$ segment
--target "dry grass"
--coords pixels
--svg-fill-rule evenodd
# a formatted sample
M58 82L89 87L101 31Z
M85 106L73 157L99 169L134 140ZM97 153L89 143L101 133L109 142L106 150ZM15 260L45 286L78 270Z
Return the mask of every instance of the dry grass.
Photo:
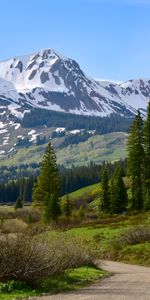
M40 212L38 208L34 208L27 206L29 207L25 207L22 209L18 209L16 210L15 211L13 207L0 207L0 220L7 219L20 219L26 222L28 221L29 214L32 218L32 222L38 222L40 219Z

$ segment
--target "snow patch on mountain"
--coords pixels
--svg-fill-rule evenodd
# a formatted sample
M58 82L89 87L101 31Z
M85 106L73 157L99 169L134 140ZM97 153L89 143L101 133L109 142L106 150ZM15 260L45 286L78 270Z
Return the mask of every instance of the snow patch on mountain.
M77 62L72 59L67 58L52 49L47 49L28 55L15 57L5 61L0 62L0 117L3 118L5 117L9 119L11 115L19 119L23 118L25 113L30 111L33 107L81 115L85 115L105 117L113 114L117 114L123 116L132 116L136 113L137 109L141 109L142 113L145 114L148 101L150 97L150 80L146 79L146 80L139 79L118 83L112 81L102 80L95 80L86 75L81 69Z

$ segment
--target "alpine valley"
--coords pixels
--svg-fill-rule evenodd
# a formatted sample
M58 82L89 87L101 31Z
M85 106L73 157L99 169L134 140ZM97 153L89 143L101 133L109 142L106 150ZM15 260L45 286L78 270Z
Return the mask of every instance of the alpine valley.
M133 79L126 82L118 83L109 81L95 80L86 75L75 60L67 58L52 49L46 49L33 54L19 57L14 57L5 61L0 62L0 156L1 164L15 164L28 163L40 161L42 154L49 139L52 139L52 143L57 151L58 159L58 163L70 166L72 164L86 164L90 161L100 162L104 160L115 160L126 156L125 147L128 131L133 118L138 109L139 109L144 117L150 95L150 80L146 79Z

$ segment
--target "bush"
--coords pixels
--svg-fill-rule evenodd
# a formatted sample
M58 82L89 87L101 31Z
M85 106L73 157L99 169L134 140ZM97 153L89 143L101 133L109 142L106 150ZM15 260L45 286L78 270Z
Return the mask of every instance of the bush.
M19 209L12 211L7 211L7 209L5 210L0 210L0 219L17 219L15 218L23 220L25 222L29 221L28 220L28 217L30 213L32 217L32 222L34 222L34 223L39 221L41 216L40 210L38 208L24 207L23 209Z
M62 273L67 269L93 263L94 257L95 259L94 253L89 250L87 246L83 245L83 241L76 239L65 239L64 237L54 238L43 237L43 235L32 235L32 236L28 233L21 233L23 234L11 235L1 235L0 238L1 247L0 248L0 281L5 282L13 280L17 281L18 280L24 282L30 286L34 287L38 286L40 282L50 276Z
M23 220L23 221L28 222L28 218L29 214L30 214L32 218L32 222L35 223L39 221L41 217L41 214L38 208L34 208L34 209L30 207L31 208L18 209L15 213L14 211L14 216L16 216L16 218Z
M17 219L9 219L7 220L8 219L4 220L3 221L0 227L0 231L3 233L8 233L6 234L13 233L20 233L26 230L27 225L24 221Z
M131 229L123 234L118 238L113 241L113 246L117 248L118 249L126 245L134 245L147 242L150 242L150 227L138 226L138 227Z

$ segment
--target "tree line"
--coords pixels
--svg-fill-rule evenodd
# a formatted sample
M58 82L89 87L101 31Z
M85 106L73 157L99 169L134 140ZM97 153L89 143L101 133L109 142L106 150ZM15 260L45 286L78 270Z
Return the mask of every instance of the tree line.
M30 112L25 114L23 119L21 121L21 126L25 128L33 128L41 126L54 127L64 127L68 132L68 130L77 129L96 130L97 133L102 134L119 131L128 132L133 119L133 115L132 115L128 118L113 114L111 116L107 117L88 116L77 115L68 113L58 112L45 110L43 109L35 108L30 111Z
M17 179L8 180L9 176L5 182L1 180L0 187L0 203L3 204L10 203L14 204L19 196L22 203L28 202L32 202L32 192L33 186L37 179L40 173L40 165L35 163L31 166L27 164L22 164L19 168L19 166L6 167L2 167L1 172L1 176L7 171L8 174L14 174L12 178L16 178ZM102 165L97 165L92 162L87 166L72 166L72 168L66 168L63 166L58 166L58 168L60 179L60 184L59 195L62 196L68 193L70 193L78 189L100 182L105 164L104 162ZM110 177L113 172L115 168L116 163L112 164L107 162L107 167L109 171ZM127 161L123 159L120 163L125 173L127 168ZM33 174L27 171L33 169Z
M17 180L12 180L7 183L1 183L0 186L0 203L3 204L13 204L17 201L18 197L21 201L22 205L22 207L25 202L31 202L32 200L32 191L34 183L36 179L35 177L31 176L28 178L21 178Z
M145 120L143 121L139 110L131 126L130 132L129 134L127 147L128 151L127 164L127 177L129 181L129 187L130 197L124 182L122 170L120 166L115 169L110 181L109 180L109 170L105 168L102 176L101 189L102 187L101 195L101 199L100 208L106 213L122 213L128 210L137 211L146 210L150 209L150 101L148 107L147 116Z

